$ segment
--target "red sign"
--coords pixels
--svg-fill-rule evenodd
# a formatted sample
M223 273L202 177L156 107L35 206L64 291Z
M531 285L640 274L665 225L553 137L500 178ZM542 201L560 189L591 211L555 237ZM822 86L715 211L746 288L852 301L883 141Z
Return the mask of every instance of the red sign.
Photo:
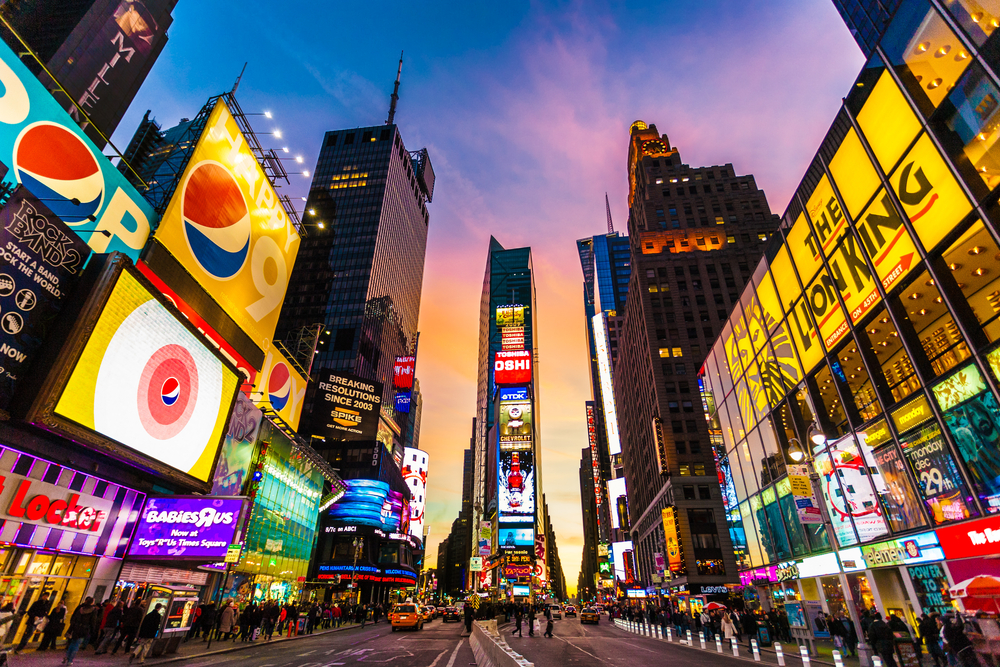
M1000 516L995 515L990 517L936 529L937 535L947 560L1000 554Z
M495 356L494 379L496 385L511 384L526 384L532 382L531 350L515 350L513 351L498 351Z
M106 509L79 504L82 495L33 480L15 477L9 481L16 485L8 489L7 479L0 475L0 494L8 490L13 492L12 497L6 509L6 515L28 522L46 523L65 529L77 531L99 532L103 523L109 517ZM103 505L110 505L110 502L95 499Z
M501 348L504 350L523 350L525 342L524 330L524 326L514 327L502 327L501 334Z
M508 565L510 564L504 566L504 577L508 579L512 579L520 577L530 577L534 571L533 565Z
M396 357L394 367L394 388L398 390L407 390L412 389L415 370L415 356L405 356L403 357Z

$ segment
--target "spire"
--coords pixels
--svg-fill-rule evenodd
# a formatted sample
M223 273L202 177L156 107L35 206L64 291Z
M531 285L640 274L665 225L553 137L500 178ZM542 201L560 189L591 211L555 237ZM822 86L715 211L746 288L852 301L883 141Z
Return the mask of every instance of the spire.
M614 232L613 225L612 216L611 214L609 201L607 191L606 194L606 208L608 228L608 233L610 234Z
M245 62L240 74L237 78L231 91L230 95L235 95L243 75L247 66L247 62Z
M397 74L394 86L394 90L391 96L391 101L388 118L386 122L387 126L393 124L396 107L399 98L398 93L400 82L401 71L403 62L403 52L401 52Z

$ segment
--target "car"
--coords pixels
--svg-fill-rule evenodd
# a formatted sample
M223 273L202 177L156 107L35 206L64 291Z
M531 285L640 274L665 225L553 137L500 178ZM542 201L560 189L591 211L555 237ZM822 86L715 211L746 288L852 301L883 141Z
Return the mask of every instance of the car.
M415 630L421 630L425 619L415 603L404 603L396 606L391 612L389 617L393 633L400 628L409 628Z
M428 606L423 606L421 610L422 617L425 622L429 621L433 619L435 614L435 608Z
M462 622L462 615L456 607L446 607L442 616L442 622L445 623L451 620L458 622Z
M553 604L549 605L549 609L552 620L558 619L562 619L562 610L559 604Z
M577 615L576 608L571 605L567 605L564 610L565 615L567 618L572 617L576 617Z
M588 623L599 624L600 615L597 610L590 608L584 608L580 614L580 623L583 624Z

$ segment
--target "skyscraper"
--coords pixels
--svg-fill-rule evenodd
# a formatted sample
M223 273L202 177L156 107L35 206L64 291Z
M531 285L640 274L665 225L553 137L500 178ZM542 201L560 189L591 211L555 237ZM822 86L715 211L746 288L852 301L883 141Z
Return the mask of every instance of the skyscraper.
M738 176L732 164L695 168L682 163L678 150L653 126L637 120L631 128L628 162L630 215L629 233L632 255L631 277L614 372L614 394L618 412L625 485L616 479L608 483L613 525L625 528L632 539L612 546L613 555L633 553L637 560L636 585L648 584L658 573L656 553L666 556L675 585L685 583L691 593L734 581L736 564L732 556L704 410L698 394L697 372L717 331L739 301L739 293L778 222L751 176ZM628 568L615 560L616 576L628 575Z
M888 25L892 16L903 0L832 0L835 6L866 57L871 56L882 34Z

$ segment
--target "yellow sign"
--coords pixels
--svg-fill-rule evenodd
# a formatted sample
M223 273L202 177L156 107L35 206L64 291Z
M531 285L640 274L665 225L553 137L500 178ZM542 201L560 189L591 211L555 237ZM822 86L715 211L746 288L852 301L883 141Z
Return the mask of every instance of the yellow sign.
M294 430L298 431L307 385L307 381L292 363L272 344L268 346L263 366L252 389L251 398L257 406L265 411L274 413Z
M154 236L183 266L261 350L267 350L272 338L300 242L300 237L271 184L251 150L226 104L221 98L212 112Z
M920 123L910 106L893 80L887 69L882 74L857 117L858 124L884 171L890 171L909 146L920 130Z
M925 397L922 395L916 399L891 412L891 418L898 431L902 433L918 425L931 418L933 415L930 405Z
M803 284L807 284L822 266L819 251L819 244L811 230L805 214L800 214L787 237L787 241L795 267ZM779 291L781 283L779 282Z
M669 571L673 573L683 572L685 570L684 563L683 550L681 545L679 532L675 515L675 508L671 506L661 510L661 515L663 523L667 554L667 560Z
M807 203L807 213L813 224L815 235L810 235L805 238L806 248L813 256L814 262L819 262L820 250L825 257L829 255L840 235L847 228L847 219L843 212L826 175L823 175L820 180ZM796 265L800 257L796 254ZM793 253L797 253L793 244Z
M848 132L829 165L831 173L850 215L856 217L880 185L880 181L853 127Z
M786 324L801 362L803 372L808 373L823 359L823 351L816 334L816 330L810 313L810 309L805 299L800 299L789 309L788 318Z
M525 306L517 304L515 305L504 305L496 307L496 326L499 328L510 326L524 326Z
M824 269L816 278L807 290L806 297L818 327L819 333L827 350L831 350L848 332L849 328L843 311L837 299L837 292L834 281Z
M891 440L891 434L885 420L882 419L865 429L866 438L865 441L868 447L874 449Z

